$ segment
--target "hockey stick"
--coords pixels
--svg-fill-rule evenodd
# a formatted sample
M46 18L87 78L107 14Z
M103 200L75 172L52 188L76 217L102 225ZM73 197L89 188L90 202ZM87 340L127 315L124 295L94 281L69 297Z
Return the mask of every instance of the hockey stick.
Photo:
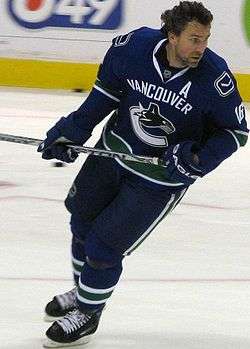
M73 148L76 152L81 153L86 153L90 155L98 156L117 159L121 160L130 161L141 163L150 164L156 165L164 167L164 161L156 157L147 157L130 154L123 153L100 149L83 146L80 146L67 144L68 147ZM12 135L8 134L0 133L0 141L4 141L23 144L38 146L44 140Z

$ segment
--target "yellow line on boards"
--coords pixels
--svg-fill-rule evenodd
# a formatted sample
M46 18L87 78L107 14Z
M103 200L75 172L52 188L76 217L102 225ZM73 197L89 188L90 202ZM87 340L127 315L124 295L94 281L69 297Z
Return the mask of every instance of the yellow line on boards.
M4 86L55 89L66 89L70 90L75 89L81 89L85 91L90 90L96 78L99 64L89 63L64 62L54 61L31 60L20 59L0 58L0 85ZM250 74L234 73L240 93L244 101L250 102Z
M250 102L250 74L235 73L234 75L237 81L237 83L242 99L246 102Z
M27 87L34 88L59 89L77 89L90 90L95 80L99 65L100 64L63 62L34 60L10 59L0 58L0 85L5 86Z

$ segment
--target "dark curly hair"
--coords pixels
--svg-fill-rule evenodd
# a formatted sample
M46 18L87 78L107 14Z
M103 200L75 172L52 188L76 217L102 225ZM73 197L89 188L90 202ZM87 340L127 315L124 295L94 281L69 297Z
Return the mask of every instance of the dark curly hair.
M162 22L162 26L161 30L167 37L169 32L171 32L178 36L185 28L188 23L192 21L196 21L204 25L208 25L213 21L213 16L211 12L207 9L204 6L201 2L191 1L180 1L179 5L174 6L173 8L162 13L161 18Z

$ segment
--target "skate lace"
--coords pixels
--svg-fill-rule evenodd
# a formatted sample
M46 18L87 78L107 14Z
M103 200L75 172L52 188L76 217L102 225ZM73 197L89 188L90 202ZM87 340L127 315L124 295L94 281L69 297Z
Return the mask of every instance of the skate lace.
M77 309L70 312L62 319L57 321L57 322L62 328L65 333L68 334L72 333L75 330L77 330L82 326L87 323L91 316L86 314L81 313L78 309Z
M71 290L63 294L56 296L57 299L62 308L67 309L71 307L73 306L71 305L77 305L76 296L76 287Z

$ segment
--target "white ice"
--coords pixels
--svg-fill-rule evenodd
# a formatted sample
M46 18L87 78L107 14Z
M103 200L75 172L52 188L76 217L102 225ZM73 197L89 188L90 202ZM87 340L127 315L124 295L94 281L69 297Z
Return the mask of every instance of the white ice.
M250 345L250 182L250 142L246 147L240 150L212 173L195 184L172 215L166 218L136 252L125 260L123 277L109 302L96 335L86 347L90 349L167 349L249 349ZM0 349L41 349L47 324L43 322L43 307L54 295L71 289L70 236L68 225L69 216L63 205L63 200L84 159L84 155L74 164L61 168L52 167L52 161L48 162L41 159L35 148L31 146L1 142L0 213ZM1 88L0 93L0 132L38 138L43 138L47 129L53 125L55 120L77 108L84 99L84 95L75 93L20 90ZM100 131L100 125L89 143L93 144Z

